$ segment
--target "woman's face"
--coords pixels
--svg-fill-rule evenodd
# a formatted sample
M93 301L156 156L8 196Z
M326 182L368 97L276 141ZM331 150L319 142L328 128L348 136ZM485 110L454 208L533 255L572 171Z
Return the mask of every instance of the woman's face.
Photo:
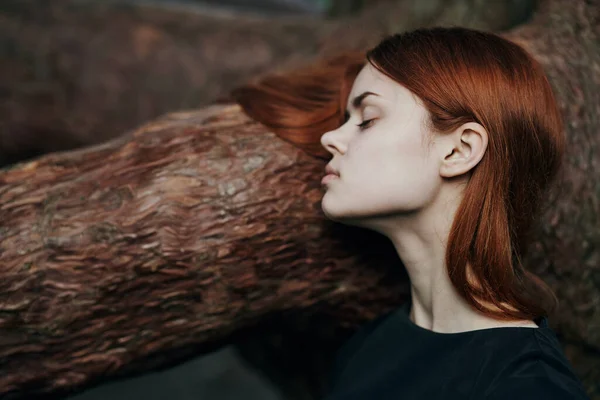
M428 116L426 110L411 92L367 63L355 80L347 103L348 121L337 129L323 134L321 144L333 155L329 165L339 173L339 177L325 184L326 192L322 200L322 208L327 217L333 220L350 221L368 218L387 216L391 214L408 214L417 212L433 200L442 182L439 170L440 165L434 147L429 147L430 133L425 126ZM358 96L363 97L358 108L354 108L353 101ZM364 95L365 91L374 94Z

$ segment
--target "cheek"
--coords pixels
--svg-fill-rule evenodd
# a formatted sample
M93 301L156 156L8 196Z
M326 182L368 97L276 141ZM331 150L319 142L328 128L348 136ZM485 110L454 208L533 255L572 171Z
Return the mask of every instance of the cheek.
M390 184L394 182L403 186L412 182L418 183L422 179L431 175L434 162L421 139L418 132L402 132L398 137L389 137L389 134L386 140L367 142L356 147L356 160L352 160L352 175L348 178L357 178L369 185Z
M430 156L418 137L410 140L399 140L377 143L365 143L356 147L348 160L347 169L343 170L342 177L332 189L332 194L336 193L336 199L344 202L349 209L360 210L365 213L372 213L390 211L406 211L418 209L428 203L435 194L441 179L434 160Z
M431 200L441 183L441 178L439 174L439 167L435 160L420 141L416 143L413 141L408 143L404 147L400 146L397 152L395 163L390 163L391 167L387 176L387 181L392 188L389 193L399 204L408 209L415 209L423 206Z

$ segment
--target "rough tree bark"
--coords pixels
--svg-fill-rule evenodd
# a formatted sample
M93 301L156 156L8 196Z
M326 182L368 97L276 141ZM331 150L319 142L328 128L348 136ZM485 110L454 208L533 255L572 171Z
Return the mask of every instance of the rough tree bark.
M353 326L403 302L408 288L394 250L378 235L329 223L319 213L321 192L317 181L325 164L307 155L244 116L236 105L221 105L187 113L172 114L103 145L79 151L50 155L0 173L0 271L0 394L21 389L22 396L85 384L101 375L113 376L129 369L140 370L165 363L176 352L226 337L230 333L280 312L300 310L331 315L337 323ZM547 69L565 112L569 146L563 178L551 194L528 266L555 288L563 306L550 322L564 338L570 358L581 361L575 365L591 393L598 394L600 335L599 204L598 131L600 51L598 47L600 6L580 0L568 8L558 1L544 3L532 23L506 34L535 54Z
M318 308L327 309L339 322L354 325L398 304L407 292L402 280L392 278L400 269L392 248L360 235L345 244L319 212L321 191L318 179L325 165L246 118L237 105L211 107L197 112L172 114L102 146L74 152L50 155L0 174L1 257L0 306L0 393L33 385L44 391L81 384L98 375L113 373L133 362L141 369L150 367L139 359L175 348L216 340L278 311ZM365 252L355 255L348 245Z
M143 6L125 6L102 1L96 3L65 0L2 0L0 4L0 166L52 151L65 150L101 142L118 135L164 113L206 105L251 77L280 68L311 62L319 53L371 44L384 32L393 32L439 21L495 30L505 28L524 18L532 0L525 0L498 2L491 6L484 0L379 0L379 7L366 10L360 16L320 21L310 18L261 18L238 14L209 14L191 9L187 12Z

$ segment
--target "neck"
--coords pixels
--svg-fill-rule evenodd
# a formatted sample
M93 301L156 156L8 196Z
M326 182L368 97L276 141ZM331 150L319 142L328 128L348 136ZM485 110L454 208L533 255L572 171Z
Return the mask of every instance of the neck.
M533 321L499 321L483 314L466 302L455 289L448 276L445 257L448 238L454 217L461 200L460 196L445 197L445 201L433 202L422 214L409 217L404 216L400 217L385 229L379 230L391 240L410 277L412 303L410 313L411 321L422 327L439 333L452 333L503 326L523 326L538 327ZM453 202L447 198L456 198Z
M418 220L410 224L400 224L388 237L392 242L410 277L412 302L410 316L414 323L427 329L439 332L457 332L467 330L471 327L477 318L477 311L471 308L456 291L449 278L446 267L445 258L448 237L457 206L452 206L447 203L444 207L428 209L428 213L417 216Z

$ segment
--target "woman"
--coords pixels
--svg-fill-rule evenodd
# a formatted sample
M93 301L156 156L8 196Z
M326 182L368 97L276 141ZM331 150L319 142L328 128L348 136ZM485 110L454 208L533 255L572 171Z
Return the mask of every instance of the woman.
M355 334L339 353L330 399L583 399L587 397L547 320L557 302L552 290L520 263L527 248L534 218L540 211L542 196L557 173L564 151L565 141L560 113L543 68L521 47L494 34L458 27L414 30L388 37L364 56L349 55L330 61L325 68L316 68L285 77L272 77L236 91L236 98L250 116L271 127L283 137L321 156L314 146L317 138L330 157L324 180L323 213L333 221L375 230L391 240L411 279L411 300L405 306L372 322Z

